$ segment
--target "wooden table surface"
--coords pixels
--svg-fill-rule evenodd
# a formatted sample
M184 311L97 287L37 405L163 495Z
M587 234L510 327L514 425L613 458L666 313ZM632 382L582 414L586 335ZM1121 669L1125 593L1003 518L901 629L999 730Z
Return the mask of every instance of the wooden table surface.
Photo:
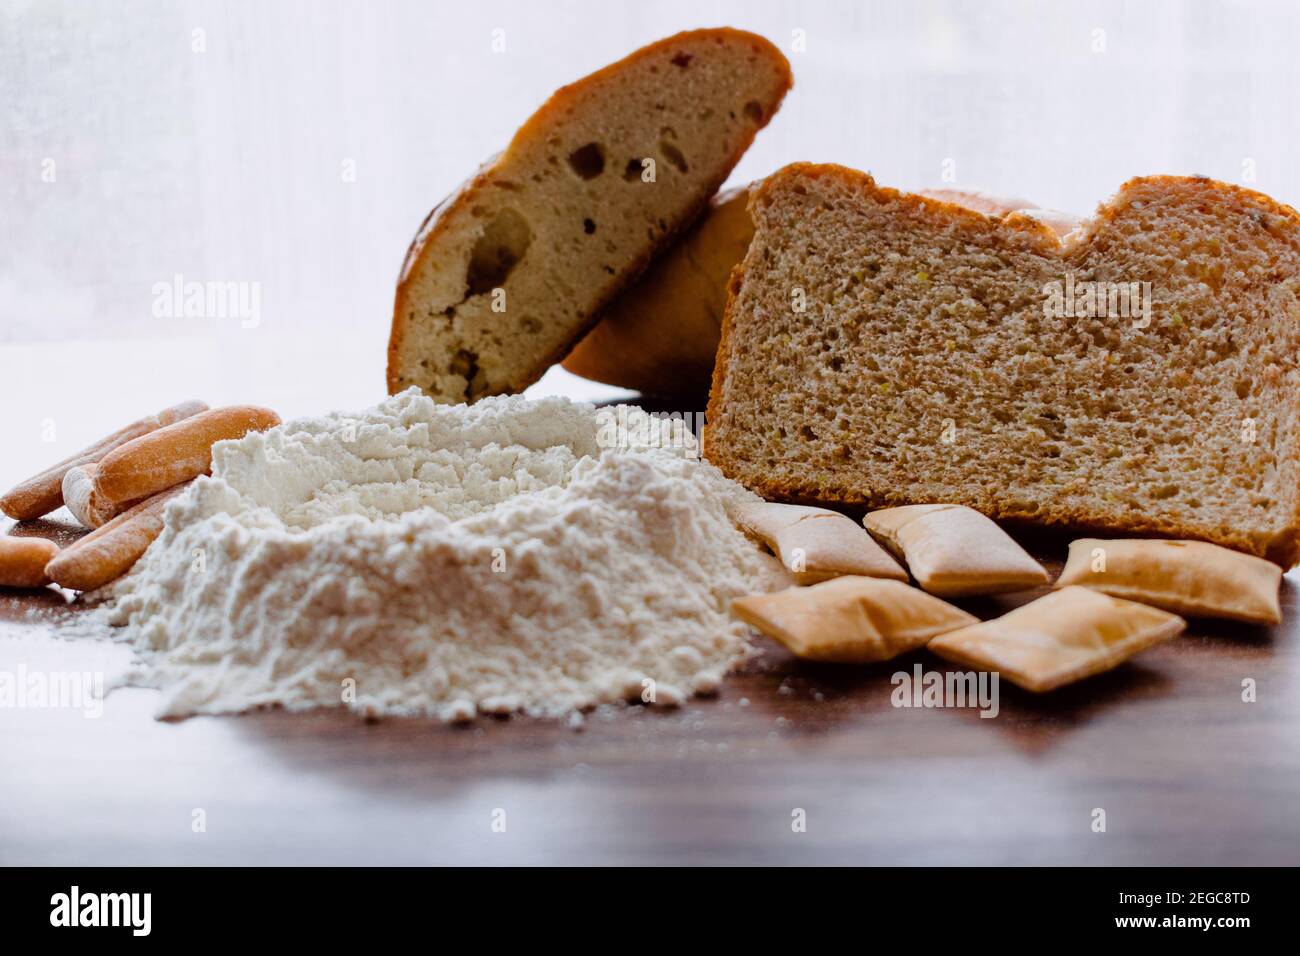
M973 710L895 709L889 675L918 661L929 669L943 666L925 653L869 667L803 665L769 643L755 666L726 682L722 695L667 712L634 706L589 714L581 731L556 722L488 718L464 729L411 719L370 722L338 711L301 715L271 712L170 723L152 720L155 692L130 689L110 693L98 720L61 709L1 710L0 864L819 863L864 864L1294 864L1300 861L1300 664L1295 627L1194 626L1186 635L1113 672L1039 699L1002 684L999 717L981 720ZM124 648L54 636L80 610L50 591L0 596L0 670L100 670L125 660ZM1283 582L1288 621L1296 620L1295 586ZM1258 702L1242 702L1241 681L1256 679ZM1091 832L1092 810L1106 810L1107 832ZM807 832L792 832L793 809L807 811ZM195 808L205 811L207 832L192 831ZM505 833L491 830L497 809L505 810Z
M1194 622L1186 635L1104 675L1039 698L1002 683L999 716L982 720L974 710L894 708L890 675L920 662L929 670L944 665L924 652L876 666L808 665L763 640L761 657L712 699L694 700L674 712L631 706L596 711L577 730L562 722L485 718L466 728L408 719L372 722L341 712L257 714L172 722L153 720L156 692L131 688L110 693L97 720L74 709L0 708L0 864L799 864L1300 864L1300 649L1295 578L1282 582L1286 624L1276 629ZM124 647L59 633L82 610L56 590L0 594L0 671L114 671L130 658ZM59 456L25 445L24 460L4 462L5 484ZM72 533L66 511L49 522L2 528L12 533ZM1026 542L1058 570L1065 540ZM1033 596L1020 595L968 605L985 616ZM127 401L112 398L102 423L120 418ZM1106 833L1092 832L1094 807L1106 810ZM1257 682L1257 702L1241 700L1246 677ZM806 811L806 833L791 829L795 809ZM202 810L207 829L194 832L195 810ZM81 424L89 439L103 423ZM286 393L282 412L299 413ZM502 810L506 832L493 830Z

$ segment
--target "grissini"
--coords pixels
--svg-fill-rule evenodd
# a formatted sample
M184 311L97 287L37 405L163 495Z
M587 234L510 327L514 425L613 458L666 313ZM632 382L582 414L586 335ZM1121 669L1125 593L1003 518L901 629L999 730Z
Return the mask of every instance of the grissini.
M126 509L106 500L96 491L95 478L98 469L97 462L70 468L62 479L62 501L78 522L89 528L98 528Z
M64 504L62 485L64 477L71 468L96 462L114 449L136 438L207 410L208 406L204 402L195 400L183 402L131 423L92 445L32 477L21 482L0 498L0 510L16 520L32 520L55 510Z
M280 423L279 417L274 411L254 406L232 406L206 411L137 438L114 450L94 465L71 470L65 477L63 490L69 509L87 527L98 527L133 504L166 489L206 473L210 469L212 446L219 441L239 438L250 432L268 429Z
M45 571L47 563L59 553L59 548L53 541L38 537L19 537L7 535L0 538L0 586L22 588L43 587L51 582Z
M877 544L868 532L849 517L831 510L768 502L743 505L737 516L742 526L760 539L772 550L802 586L845 575L886 578L907 582L908 573Z
M164 526L163 513L166 503L190 487L188 482L168 489L137 504L55 555L44 567L45 574L56 583L69 589L90 591L110 583L130 570L161 532Z

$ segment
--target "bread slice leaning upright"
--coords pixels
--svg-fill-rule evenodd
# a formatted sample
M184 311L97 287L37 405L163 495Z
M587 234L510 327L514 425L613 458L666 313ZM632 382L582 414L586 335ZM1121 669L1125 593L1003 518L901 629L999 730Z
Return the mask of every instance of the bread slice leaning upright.
M555 93L519 130L506 150L430 214L408 253L399 282L389 348L388 387L394 393L415 384L439 401L454 403L522 390L562 357L594 323L599 310L642 271L658 251L701 212L760 129L771 119L791 84L790 65L773 45L757 35L724 28L692 31L665 38Z
M754 186L725 190L712 198L707 210L686 235L662 253L641 277L603 310L595 327L580 341L563 361L565 370L593 380L657 396L706 397L710 386L731 271L743 259L754 231L747 207Z
M1030 215L987 216L952 204L877 186L869 175L840 167L797 164L767 179L750 205L757 232L733 279L705 427L705 455L725 473L770 499L882 506L930 503L966 504L996 519L1211 541L1292 567L1300 557L1300 216L1258 192L1195 177L1155 176L1131 180L1089 220L1064 236Z

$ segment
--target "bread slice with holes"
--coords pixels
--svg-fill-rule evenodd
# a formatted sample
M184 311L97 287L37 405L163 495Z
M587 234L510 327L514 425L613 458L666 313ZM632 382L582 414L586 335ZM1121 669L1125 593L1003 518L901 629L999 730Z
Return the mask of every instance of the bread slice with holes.
M429 216L408 253L397 291L388 362L388 386L391 393L416 385L439 401L454 403L523 390L563 356L593 324L600 309L645 268L655 254L698 216L760 129L771 119L791 84L790 64L770 42L756 35L726 28L684 32L649 46L555 93L519 130L506 150Z
M878 186L869 175L840 167L798 164L765 180L751 206L756 235L732 282L705 429L705 454L727 474L771 499L878 507L922 503L963 503L995 518L1079 528L1207 540L1291 566L1300 558L1300 219L1295 211L1259 193L1202 178L1155 176L1131 180L1090 219L1064 237L1030 215L987 216L952 204Z

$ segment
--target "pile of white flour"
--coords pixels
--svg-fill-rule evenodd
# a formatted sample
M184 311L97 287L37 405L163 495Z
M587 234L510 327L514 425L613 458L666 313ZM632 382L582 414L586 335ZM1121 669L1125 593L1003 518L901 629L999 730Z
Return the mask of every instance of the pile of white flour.
M561 399L490 398L472 406L440 407L413 389L359 414L298 420L215 448L213 472L168 506L165 529L132 572L113 588L107 614L145 658L144 682L165 691L160 717L238 711L263 705L303 708L346 705L371 713L430 714L449 720L516 710L548 716L627 697L674 704L693 692L709 692L746 653L745 628L728 616L730 598L782 585L780 565L737 531L728 514L754 496L687 452L649 445L622 432L610 443L609 413Z

